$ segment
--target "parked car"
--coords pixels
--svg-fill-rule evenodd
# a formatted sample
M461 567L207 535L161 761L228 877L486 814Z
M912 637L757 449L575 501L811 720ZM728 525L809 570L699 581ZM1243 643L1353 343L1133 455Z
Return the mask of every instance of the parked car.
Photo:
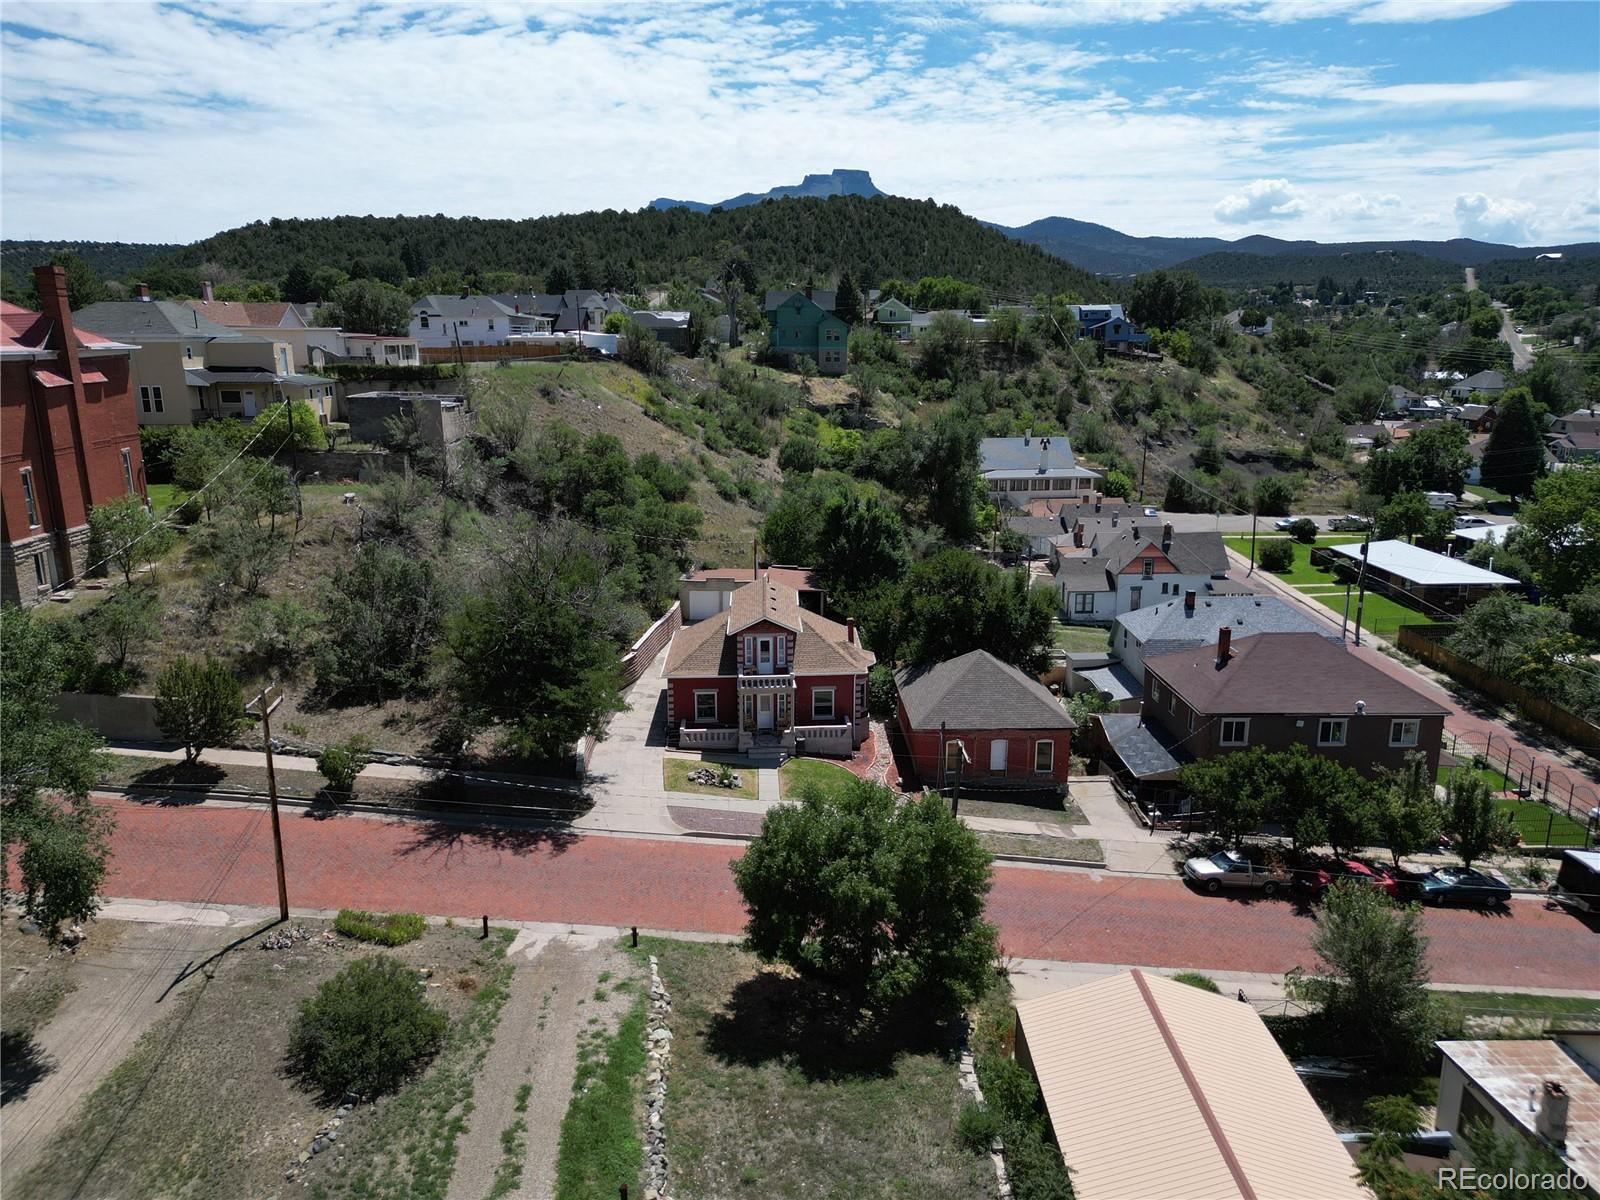
M1503 906L1509 903L1512 889L1505 882L1480 871L1463 868L1438 868L1421 877L1417 885L1423 902L1441 905L1453 903L1486 906Z
M1346 514L1346 515L1330 519L1329 524L1330 530L1364 531L1372 528L1372 523L1367 519L1355 514Z
M1456 528L1482 527L1491 524L1486 518L1474 515L1460 515L1455 518L1455 524Z
M1343 878L1380 889L1392 898L1399 898L1402 888L1401 882L1389 868L1355 859L1329 861L1304 871L1296 876L1296 885L1310 891L1313 898L1320 899L1332 884Z
M1281 531L1285 531L1289 530L1298 518L1291 516L1286 516L1275 521L1274 528Z
M1184 876L1209 894L1216 894L1225 888L1261 891L1263 895L1275 895L1288 885L1288 875L1279 865L1257 863L1234 851L1221 851L1209 856L1201 856L1188 859L1183 866Z

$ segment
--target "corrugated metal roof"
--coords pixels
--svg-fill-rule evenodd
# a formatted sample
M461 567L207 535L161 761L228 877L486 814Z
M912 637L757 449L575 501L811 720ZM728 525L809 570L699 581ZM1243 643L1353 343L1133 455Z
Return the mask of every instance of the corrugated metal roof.
M1352 1160L1253 1008L1231 999L1136 970L1018 1003L1018 1022L1078 1200L1356 1200L1367 1195L1355 1182Z
M1516 585L1517 580L1399 540L1387 540L1368 543L1366 558L1368 565L1420 585L1429 586ZM1362 557L1360 543L1330 546L1328 550L1359 563Z

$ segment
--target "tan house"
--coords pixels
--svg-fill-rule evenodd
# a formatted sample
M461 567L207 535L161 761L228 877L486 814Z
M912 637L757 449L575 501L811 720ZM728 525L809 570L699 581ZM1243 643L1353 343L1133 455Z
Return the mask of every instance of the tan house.
M290 345L292 357L291 371L303 372L319 368L327 361L347 354L344 335L339 328L310 325L295 305L285 302L247 302L214 300L211 285L208 281L203 286L203 299L186 301L187 306L215 323L249 337L261 337Z
M1356 1181L1352 1159L1254 1009L1233 999L1136 969L1017 1003L1016 1059L1037 1077L1048 1119L1080 1200L1371 1200Z
M293 343L287 339L252 336L210 320L195 309L177 302L145 300L100 302L72 314L75 324L81 329L134 346L132 393L140 425L188 425L218 416L250 420L273 403L304 399L324 421L334 418L334 382L296 370Z

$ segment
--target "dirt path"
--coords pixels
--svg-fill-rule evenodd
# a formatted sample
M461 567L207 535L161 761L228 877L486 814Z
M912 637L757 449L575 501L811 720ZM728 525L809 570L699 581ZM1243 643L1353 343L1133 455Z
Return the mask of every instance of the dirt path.
M74 964L76 985L51 1020L34 1035L32 1082L7 1099L4 1109L4 1150L0 1160L0 1189L9 1191L81 1101L131 1050L138 1039L158 1016L176 1003L183 980L199 976L202 961L250 929L209 927L188 923L135 925L122 930L109 950ZM92 944L96 927L89 927Z
M474 1084L473 1114L463 1138L446 1200L484 1200L506 1156L501 1133L522 1119L522 1175L519 1188L509 1194L532 1200L549 1200L554 1194L555 1168L561 1125L571 1099L580 1036L598 1023L610 1028L630 1001L630 993L613 991L614 983L632 975L631 963L605 939L571 933L545 939L524 932L508 953L517 968L489 1057ZM524 1084L530 1088L522 1113L517 1111L517 1101Z

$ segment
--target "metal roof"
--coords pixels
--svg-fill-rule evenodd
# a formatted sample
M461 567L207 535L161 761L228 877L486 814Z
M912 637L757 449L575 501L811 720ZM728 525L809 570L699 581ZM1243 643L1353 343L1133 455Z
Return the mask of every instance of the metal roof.
M1433 552L1400 540L1389 540L1368 543L1366 559L1369 566L1422 586L1515 586L1520 581L1472 565L1462 560ZM1329 546L1332 552L1349 558L1359 563L1362 557L1360 543Z
M1048 435L1041 437L1029 435L1023 437L985 438L980 441L980 470L986 474L997 472L1019 472L1035 474L1045 471L1069 470L1078 467L1067 435Z
M1024 1042L1078 1200L1308 1200L1355 1200L1368 1194L1357 1185L1352 1159L1252 1006L1136 969L1017 1003L1020 1048Z

